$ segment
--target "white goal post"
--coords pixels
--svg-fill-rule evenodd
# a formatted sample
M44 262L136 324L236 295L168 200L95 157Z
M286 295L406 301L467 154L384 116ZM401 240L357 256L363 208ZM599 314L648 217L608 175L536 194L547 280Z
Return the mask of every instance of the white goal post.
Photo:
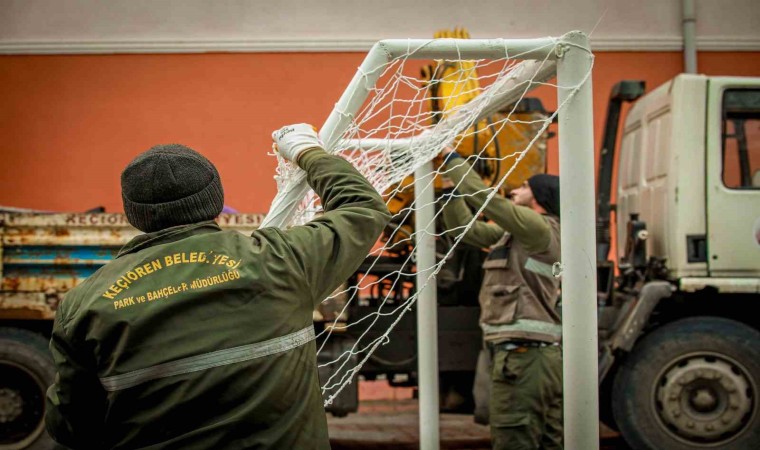
M416 135L391 141L380 138L360 139L346 143L344 135L370 94L384 67L395 58L476 60L509 58L522 60L508 75L495 81L470 103L453 115L443 118L435 130L456 130L460 116L474 113L479 120L519 100L525 94L514 88L523 84L540 85L555 77L558 95L559 149L561 205L561 264L564 373L564 414L565 446L569 449L598 449L598 396L594 168L591 72L593 60L587 36L575 30L558 38L526 39L411 39L383 40L373 46L319 132L328 152L347 143L356 149L410 148L437 137L426 130ZM439 448L438 419L437 336L435 283L428 282L435 263L435 229L414 235L417 240L418 314L420 429L421 449ZM287 227L309 190L304 173L298 170L280 189L262 226ZM421 160L414 164L416 198L419 206L416 223L428 228L433 227L435 211L431 178L432 162Z

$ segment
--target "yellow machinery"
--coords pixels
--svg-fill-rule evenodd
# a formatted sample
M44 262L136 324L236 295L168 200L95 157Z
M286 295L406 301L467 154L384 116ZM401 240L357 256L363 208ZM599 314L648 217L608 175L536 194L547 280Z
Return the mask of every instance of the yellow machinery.
M488 159L478 159L475 163L475 169L489 186L498 183L514 164L518 153L525 149L539 131L541 125L535 121L543 119L547 116L539 102L523 102L527 105L511 106L477 123L463 134L456 143L456 151L466 157L477 153ZM475 63L471 61L436 61L422 69L422 77L426 82L430 107L436 123L473 99L482 92ZM547 132L540 136L511 173L502 187L502 195L520 185L531 176L545 171ZM414 199L414 177L410 176L387 191L389 210L395 215L411 205ZM392 242L396 243L403 239L405 243L413 228L413 215L409 215L403 224L395 223L392 227L401 226L393 235ZM452 31L446 30L436 32L434 38L448 38L469 39L469 34L465 29L457 28ZM405 245L391 248L392 251L405 252ZM440 178L435 181L436 191L442 187ZM433 164L438 169L442 161L437 157ZM503 121L508 115L511 121Z

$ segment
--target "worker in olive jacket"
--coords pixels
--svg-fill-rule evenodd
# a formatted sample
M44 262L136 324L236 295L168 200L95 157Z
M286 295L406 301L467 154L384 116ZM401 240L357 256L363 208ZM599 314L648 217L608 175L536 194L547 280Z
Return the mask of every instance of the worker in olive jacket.
M312 313L316 305L347 279L367 255L390 217L379 193L345 160L325 153L311 125L299 124L280 129L272 135L281 155L304 169L311 187L320 196L325 213L308 224L287 229L262 228L247 237L235 231L222 231L214 220L223 208L223 191L218 172L212 163L195 151L180 145L159 145L136 157L122 173L122 193L127 220L144 233L122 248L117 258L67 294L56 315L51 346L57 369L56 381L47 392L46 425L54 440L70 448L231 449L329 449L326 418L318 379Z
M490 250L483 267L485 272L479 298L481 309L480 323L483 333L485 345L478 362L475 391L476 407L490 402L486 410L490 418L492 444L495 449L562 449L562 389L561 320L556 308L559 294L559 280L553 276L553 263L560 261L559 194L559 180L556 176L541 174L532 177L511 193L512 201L497 194L487 205L483 213L492 222L476 221L463 237L463 242ZM467 161L451 149L445 149L445 174L457 195L450 195L442 212L448 229L468 224L474 215L464 202L479 210L486 201L489 191Z

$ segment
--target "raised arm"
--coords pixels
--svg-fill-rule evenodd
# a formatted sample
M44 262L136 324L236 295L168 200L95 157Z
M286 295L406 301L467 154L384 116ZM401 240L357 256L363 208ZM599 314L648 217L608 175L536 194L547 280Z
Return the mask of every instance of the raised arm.
M297 155L287 154L283 155L296 161L307 174L307 181L321 199L324 214L304 225L293 227L284 232L284 239L292 250L298 267L309 287L314 305L322 301L354 272L369 253L391 216L382 198L374 188L349 162L337 156L329 155L323 150L316 134L301 127L301 141L305 143ZM279 148L285 145L275 139Z
M442 212L442 217L447 230L454 228L462 227L470 223L474 217L471 211L465 202L463 198L447 193L442 200L443 207ZM496 224L476 220L467 231L462 239L464 243L478 247L485 248L495 244L504 234L506 231ZM461 230L447 231L455 237L461 233Z
M551 230L549 225L542 215L530 208L516 205L506 198L500 195L495 195L487 205L484 211L486 216L524 245L527 250L533 252L540 252L547 248L551 239ZM478 209L484 204L489 193L488 189L466 160L454 153L447 157L447 162L445 166L446 174L453 182L458 192L464 195L467 203Z

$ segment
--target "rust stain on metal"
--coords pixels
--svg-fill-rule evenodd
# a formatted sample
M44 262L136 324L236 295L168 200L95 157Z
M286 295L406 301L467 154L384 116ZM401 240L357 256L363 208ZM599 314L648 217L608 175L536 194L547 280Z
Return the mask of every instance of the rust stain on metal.
M0 294L0 319L54 319L55 311L41 295L35 293L15 294L3 294Z
M48 293L46 297L46 302L49 307L52 311L57 311L58 308L64 297L64 293Z
M21 279L17 277L4 277L2 281L2 290L17 291L21 284Z
M110 232L110 236L115 240L119 240L124 238L124 235L121 230L115 229L113 228L109 230Z
M39 310L23 309L16 309L12 310L4 309L0 305L0 320L53 320L56 314L52 311L48 312Z
M0 287L3 291L18 292L44 292L49 290L53 290L57 292L64 292L72 288L82 282L85 278L80 278L74 275L70 275L65 277L57 276L40 276L18 277L5 277Z

